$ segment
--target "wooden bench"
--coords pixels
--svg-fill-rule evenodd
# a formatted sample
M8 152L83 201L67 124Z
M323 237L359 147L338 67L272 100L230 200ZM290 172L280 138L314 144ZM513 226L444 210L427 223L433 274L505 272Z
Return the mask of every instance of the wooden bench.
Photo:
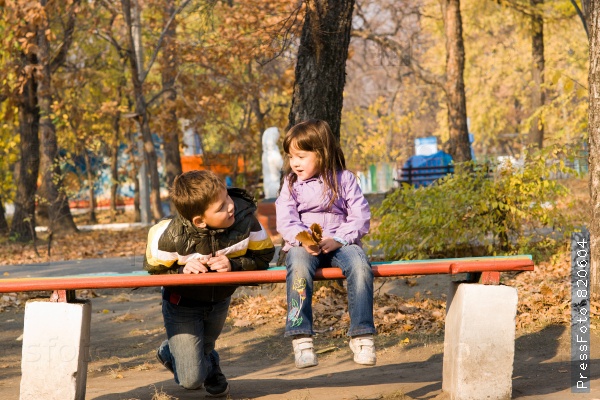
M459 275L467 279L451 283L447 302L442 389L449 393L452 399L510 399L512 390L512 368L514 357L515 320L517 301L516 289L499 285L501 272L531 271L535 268L530 256L507 256L409 261L373 262L374 277L386 277L443 274ZM43 398L54 398L84 400L86 383L91 313L91 301L76 299L75 290L92 289L150 287L180 285L249 285L285 282L286 274L285 267L276 267L261 271L248 271L191 275L150 275L143 271L121 274L99 274L56 277L0 278L0 293L35 291L52 291L49 301L27 301L24 320L21 387L20 400L37 400ZM317 271L315 280L344 279L340 268L324 268Z

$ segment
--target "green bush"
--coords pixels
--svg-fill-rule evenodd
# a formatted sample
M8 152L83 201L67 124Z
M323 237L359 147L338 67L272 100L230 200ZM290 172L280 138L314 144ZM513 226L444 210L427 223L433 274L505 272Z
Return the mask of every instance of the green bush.
M575 173L557 159L558 149L549 149L541 153L529 155L524 166L505 165L501 168L488 165L478 165L471 162L456 165L454 174L446 177L427 187L415 188L409 185L405 185L391 193L375 211L374 215L382 221L372 238L379 242L376 248L384 251L386 259L419 259L490 255L533 254L535 259L561 243L564 233L572 230L563 214L565 205L560 201L566 199L569 190L553 178Z

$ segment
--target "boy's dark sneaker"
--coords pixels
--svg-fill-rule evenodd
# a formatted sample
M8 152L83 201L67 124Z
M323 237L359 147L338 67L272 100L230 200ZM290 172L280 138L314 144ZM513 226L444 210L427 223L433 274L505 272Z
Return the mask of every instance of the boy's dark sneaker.
M173 366L171 361L165 361L165 360L161 355L161 351L168 342L166 341L161 344L161 345L157 351L156 356L157 360L167 369L173 373L174 373L174 371Z
M227 395L229 392L229 385L225 377L220 368L219 363L219 358L217 353L214 351L209 354L209 356L212 364L210 370L206 379L205 378L204 386L207 392L207 397L221 397Z

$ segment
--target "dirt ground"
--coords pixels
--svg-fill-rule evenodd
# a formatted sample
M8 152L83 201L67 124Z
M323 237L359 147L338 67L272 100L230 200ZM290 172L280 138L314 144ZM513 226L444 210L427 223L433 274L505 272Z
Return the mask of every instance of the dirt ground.
M283 321L274 321L255 327L237 327L229 320L217 345L222 358L222 368L231 385L230 399L289 399L293 400L380 399L446 399L442 391L443 336L404 335L377 336L378 362L375 367L364 367L354 364L346 340L317 335L315 342L319 355L319 367L302 370L294 369L290 340L283 338ZM165 336L160 309L160 294L157 287L133 290L98 290L92 301L91 345L86 399L105 400L137 399L141 400L194 399L205 398L205 390L188 391L175 384L170 373L155 360L155 350ZM588 394L573 394L570 390L570 330L565 326L555 325L536 332L521 335L517 338L513 382L513 399L600 399L600 340L595 330L592 336L592 392ZM21 346L20 338L23 324L23 307L18 307L0 312L0 400L16 400L19 396ZM443 291L447 284L441 276L419 277L419 288ZM406 295L411 288L391 285L387 290ZM250 295L258 289L246 289L245 294Z

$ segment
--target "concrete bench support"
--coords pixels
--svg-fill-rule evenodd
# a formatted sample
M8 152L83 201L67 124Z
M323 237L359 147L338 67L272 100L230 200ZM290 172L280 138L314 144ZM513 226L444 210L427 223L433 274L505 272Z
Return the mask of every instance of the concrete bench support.
M85 400L88 356L90 339L91 304L88 300L75 303L40 301L30 301L26 304L24 320L24 329L22 351L22 375L20 387L20 400Z
M445 329L442 390L449 393L451 400L510 400L512 392L512 378L515 344L515 321L518 297L516 289L505 286L496 286L465 283L452 283L447 305Z

